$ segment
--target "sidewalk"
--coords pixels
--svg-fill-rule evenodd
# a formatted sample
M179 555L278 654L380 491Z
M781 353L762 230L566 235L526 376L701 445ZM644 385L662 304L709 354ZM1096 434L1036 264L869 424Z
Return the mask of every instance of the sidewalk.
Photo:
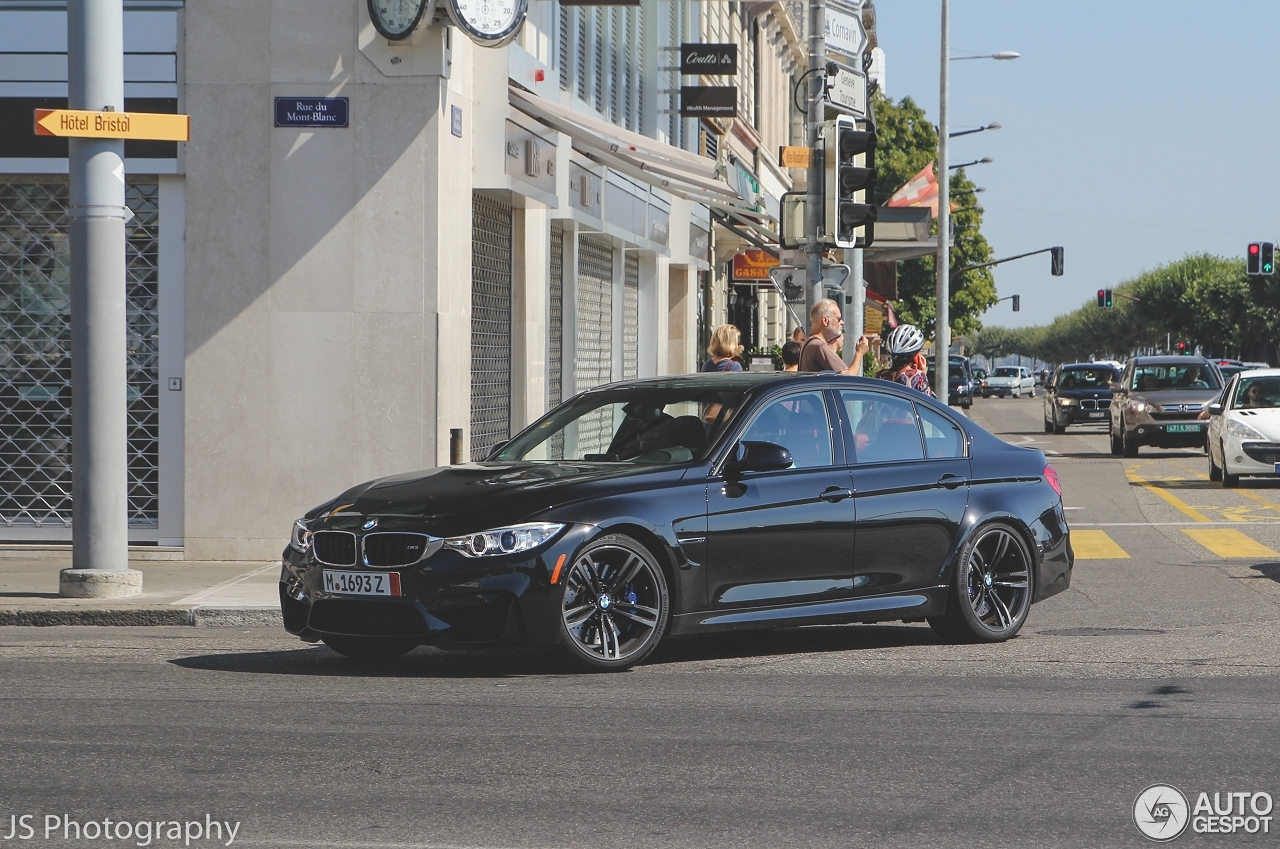
M227 627L281 625L278 591L279 562L195 562L171 558L179 553L131 546L130 567L143 572L143 594L125 599L68 599L58 595L59 571L70 566L70 547L38 546L24 552L22 546L5 546L0 552L0 626L107 625L175 625Z

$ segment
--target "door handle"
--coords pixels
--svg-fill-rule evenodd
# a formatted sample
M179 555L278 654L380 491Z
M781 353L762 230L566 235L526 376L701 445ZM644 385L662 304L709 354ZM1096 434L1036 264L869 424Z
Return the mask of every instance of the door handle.
M968 482L964 478L958 475L947 473L940 477L937 482L937 485L951 490L963 485Z
M831 503L836 503L843 499L852 497L854 494L851 489L832 486L827 488L820 494L820 498Z

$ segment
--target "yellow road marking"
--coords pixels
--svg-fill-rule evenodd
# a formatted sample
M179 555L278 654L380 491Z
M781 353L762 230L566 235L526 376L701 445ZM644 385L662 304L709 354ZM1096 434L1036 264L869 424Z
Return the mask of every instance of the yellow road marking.
M1132 467L1126 470L1126 475L1131 482L1140 486L1155 494L1189 517L1198 522L1209 522L1213 521L1196 509L1188 505L1164 488L1153 485L1135 473Z
M1105 531L1097 530L1072 530L1071 535L1072 547L1076 560L1095 559L1129 559L1130 555L1113 540Z
M1252 492L1241 489L1229 490L1233 493L1254 501L1273 511L1280 512L1280 505ZM1207 479L1208 475L1196 472L1196 477L1203 479ZM1190 468L1182 464L1176 463L1184 468Z
M1260 543L1238 530L1227 528L1205 528L1201 529L1183 529L1183 533L1218 556L1226 558L1244 558L1267 557L1280 558L1280 553Z

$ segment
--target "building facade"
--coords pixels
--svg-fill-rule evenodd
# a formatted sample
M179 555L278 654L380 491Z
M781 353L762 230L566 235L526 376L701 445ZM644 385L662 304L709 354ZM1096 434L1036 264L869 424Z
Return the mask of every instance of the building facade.
M781 2L645 0L635 7L573 6L534 0L520 37L500 49L481 48L447 27L422 27L407 41L389 42L374 31L364 0L125 0L126 109L190 114L189 143L127 143L130 465L130 540L182 548L187 560L264 559L276 556L295 516L361 480L450 462L451 432L461 431L464 455L478 459L559 401L605 381L695 370L710 324L749 316L755 341L779 340L788 328L777 295L729 285L725 260L745 244L716 221L745 221L767 233L792 176L777 166L777 148L797 137L789 90L804 60L794 14ZM32 109L66 105L66 15L59 3L0 2L0 515L0 543L70 540L71 464L66 142L30 135ZM737 80L684 78L676 68L680 42L739 43ZM738 118L717 122L680 117L678 88L694 83L739 85ZM276 99L346 98L346 126L277 126Z

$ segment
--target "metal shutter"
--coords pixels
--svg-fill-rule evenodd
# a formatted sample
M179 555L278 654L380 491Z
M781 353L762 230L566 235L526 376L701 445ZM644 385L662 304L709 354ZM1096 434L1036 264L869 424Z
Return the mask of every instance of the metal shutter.
M594 11L594 37L593 91L594 95L593 104L596 111L605 114L607 107L605 100L607 71L605 62L606 30L604 19L606 11L597 7Z
M549 342L547 383L548 409L553 408L563 401L562 389L564 310L563 285L564 231L561 224L553 222L550 235L549 325ZM561 431L548 440L548 459L564 459L564 435Z
M624 272L623 303L623 356L622 379L630 379L638 376L639 302L639 255L632 251L625 253Z
M576 93L578 98L584 101L588 99L589 91L588 87L589 77L588 58L590 47L590 32L588 14L587 10L578 7L575 11L577 25L575 50L576 64Z
M34 527L68 528L72 520L70 310L69 185L67 176L0 176L0 539L7 528ZM128 518L131 527L155 527L158 519L158 290L159 184L154 177L128 177L125 202L135 215L126 225L127 440Z
M635 76L635 112L634 125L630 128L637 132L643 132L642 117L646 112L645 83L647 76L644 70L643 52L644 48L644 36L645 6L636 11L636 20L635 36L632 43L633 57L633 72Z
M575 391L581 391L612 381L612 344L612 246L608 241L584 236L578 240L578 285L576 322ZM575 457L588 453L603 453L608 447L613 431L613 425L606 408L598 415L588 415L579 421Z
M513 211L511 206L479 192L473 194L471 321L471 460L483 459L493 445L510 438L510 366L512 327L512 246Z
M569 9L561 5L558 10L557 33L558 54L557 59L560 88L567 91L571 89L572 61L572 23Z

